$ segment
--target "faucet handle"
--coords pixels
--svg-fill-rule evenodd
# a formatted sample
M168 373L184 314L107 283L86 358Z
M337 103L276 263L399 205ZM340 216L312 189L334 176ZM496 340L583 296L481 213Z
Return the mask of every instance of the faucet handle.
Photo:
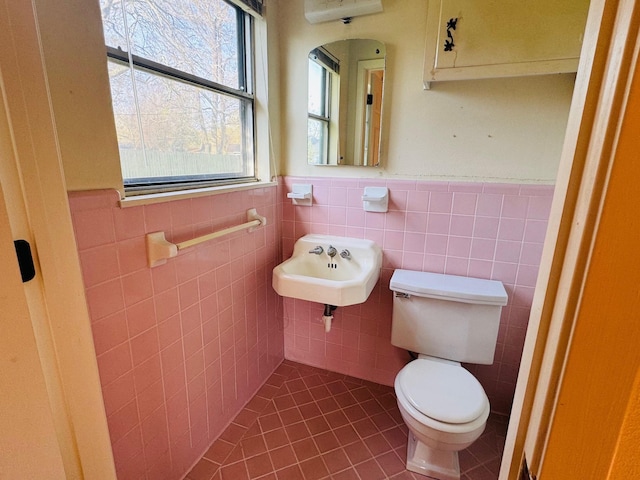
M307 253L319 255L323 253L324 250L323 250L322 246L317 246Z
M348 249L344 249L340 252L340 256L345 259L350 260L351 260L351 255Z

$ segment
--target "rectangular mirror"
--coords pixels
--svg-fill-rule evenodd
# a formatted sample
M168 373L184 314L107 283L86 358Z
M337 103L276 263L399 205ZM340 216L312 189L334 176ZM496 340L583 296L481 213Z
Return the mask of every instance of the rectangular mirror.
M386 53L384 44L376 40L364 39L350 39L330 43L315 48L309 53L308 80L308 163L312 165L331 165L376 166L380 165L380 141L384 95L385 57Z

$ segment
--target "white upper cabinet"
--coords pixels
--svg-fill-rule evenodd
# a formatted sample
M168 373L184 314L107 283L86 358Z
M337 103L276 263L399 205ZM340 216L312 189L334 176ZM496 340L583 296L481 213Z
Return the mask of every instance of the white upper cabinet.
M589 0L538 0L527 2L520 0L428 0L428 13L424 75L425 87L429 87L429 82L543 74L575 72L577 68L589 4Z

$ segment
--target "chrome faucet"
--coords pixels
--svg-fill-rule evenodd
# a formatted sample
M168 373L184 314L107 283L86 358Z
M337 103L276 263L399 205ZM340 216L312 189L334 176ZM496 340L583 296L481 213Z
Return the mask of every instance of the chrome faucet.
M351 255L348 249L344 249L340 252L340 256L345 259L347 260L351 260Z
M330 245L328 248L327 253L329 257L333 258L337 254L337 250L332 246Z
M308 252L311 254L315 254L318 255L322 254L324 250L323 250L322 246L317 246Z

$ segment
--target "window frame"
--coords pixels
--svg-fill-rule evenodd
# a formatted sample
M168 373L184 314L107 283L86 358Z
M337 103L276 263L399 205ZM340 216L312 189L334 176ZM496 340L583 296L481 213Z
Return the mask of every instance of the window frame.
M238 75L239 88L234 88L145 58L124 50L106 45L107 60L120 64L132 69L163 77L195 87L207 90L215 94L225 95L238 100L240 105L241 137L243 164L252 170L253 175L233 176L226 174L211 174L158 177L142 177L129 179L123 178L123 185L126 196L166 192L259 182L258 173L256 125L255 64L255 29L253 16L238 5L227 0L221 0L235 10L237 23ZM145 156L145 145L142 149Z

